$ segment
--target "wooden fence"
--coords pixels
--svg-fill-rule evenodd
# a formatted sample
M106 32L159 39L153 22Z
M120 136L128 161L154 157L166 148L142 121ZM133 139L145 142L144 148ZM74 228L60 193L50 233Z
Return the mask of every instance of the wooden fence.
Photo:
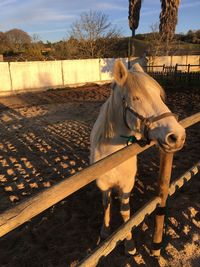
M159 203L160 205L161 199L159 196L153 198L149 201L139 210L124 224L120 227L108 238L90 255L81 262L78 266L85 267L94 266L98 263L99 259L103 256L107 256L116 246L120 241L124 240L127 234L127 232L131 232L132 228L137 226L144 220L146 216L151 214L156 208ZM175 181L171 183L169 190L169 194L170 196L174 194L177 189L181 188L186 181L188 181L195 175L200 171L200 160L199 162L195 164L195 165L182 175L175 180Z
M182 64L177 64L173 66L168 66L164 65L151 65L145 66L147 73L157 80L162 83L162 81L165 82L172 83L173 85L179 83L183 84L188 85L188 83L195 83L199 84L200 82L200 65Z
M2 236L14 229L68 196L93 181L99 176L110 170L131 157L140 153L156 144L152 141L151 144L141 148L139 145L131 145L118 151L99 161L89 167L42 192L32 197L10 209L4 212L0 216L0 236ZM199 163L195 165L192 169L182 176L176 181L171 184L169 192L167 187L170 180L171 168L172 166L173 154L164 154L163 152L161 159L160 177L165 186L160 187L159 195L151 200L141 209L127 222L121 226L119 230L108 238L95 252L80 264L80 266L95 266L100 258L109 254L116 245L118 240L123 240L127 232L131 230L133 226L135 226L142 222L146 214L150 214L155 209L157 205L164 206L165 199L169 193L170 195L174 193L177 187L180 187L187 180L191 178L191 174L195 175L199 166ZM154 238L155 243L162 239L162 235L164 216L156 216L156 228ZM186 128L200 121L200 112L180 121L180 124L185 128ZM161 252L157 249L153 255L157 255Z

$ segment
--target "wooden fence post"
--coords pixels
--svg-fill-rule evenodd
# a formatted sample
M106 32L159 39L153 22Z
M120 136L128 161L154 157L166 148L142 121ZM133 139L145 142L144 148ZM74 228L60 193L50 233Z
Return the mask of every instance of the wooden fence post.
M190 64L188 64L188 68L187 71L189 75L190 72Z
M156 208L155 226L153 238L152 255L157 257L160 256L160 252L162 245L163 230L166 207L166 202L168 195L169 186L170 182L172 165L173 159L173 153L168 153L160 152L160 170L158 180L158 194L161 199L160 205Z
M163 64L162 73L164 73L165 69L165 64Z

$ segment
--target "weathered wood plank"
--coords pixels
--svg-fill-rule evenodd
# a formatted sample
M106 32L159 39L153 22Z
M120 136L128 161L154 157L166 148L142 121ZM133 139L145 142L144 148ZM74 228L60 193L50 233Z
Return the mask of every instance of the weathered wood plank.
M158 194L159 198L160 196L161 201L159 205L159 207L163 208L166 207L166 202L168 195L170 181L171 177L171 173L173 160L173 153L165 153L161 152L160 159L160 169L158 181L158 187L159 185ZM155 227L153 237L153 244L152 255L156 256L160 256L160 255L161 247L157 245L162 244L163 231L164 223L165 213L163 214L156 214L155 219ZM160 248L157 248L157 246L160 247Z
M133 227L138 225L144 220L145 216L151 214L155 209L158 204L162 200L158 197L155 197L148 202L138 211L125 223L122 225L108 238L89 256L82 261L78 266L85 267L91 267L96 266L98 262L101 258L106 256L115 248L119 241L123 241L126 237L127 233L131 231Z
M177 179L173 181L170 185L169 192L169 196L173 195L177 189L181 188L184 184L186 182L187 182L195 175L199 172L200 172L200 161L198 162L192 167L181 176Z

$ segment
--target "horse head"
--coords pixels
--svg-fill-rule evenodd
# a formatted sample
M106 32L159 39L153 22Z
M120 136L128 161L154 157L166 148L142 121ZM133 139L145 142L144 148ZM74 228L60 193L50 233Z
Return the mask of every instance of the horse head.
M120 60L115 61L113 73L117 89L117 94L123 110L123 118L125 127L129 134L136 136L136 138L146 140L147 143L153 140L157 141L161 149L167 152L174 152L182 148L185 141L185 129L181 126L177 120L176 115L172 113L164 102L165 96L164 90L162 88L154 79L144 72L141 66L137 62L129 72Z

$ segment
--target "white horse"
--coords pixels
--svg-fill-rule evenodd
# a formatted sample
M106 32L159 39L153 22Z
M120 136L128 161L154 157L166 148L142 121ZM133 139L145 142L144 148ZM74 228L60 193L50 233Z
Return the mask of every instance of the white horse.
M114 66L113 75L114 73L114 81L112 87L112 91L110 96L101 108L99 115L93 127L90 138L91 145L90 154L90 162L93 163L126 146L128 141L122 136L133 136L138 140L144 140L148 143L152 140L156 140L163 151L168 152L174 152L182 148L185 140L185 129L177 122L176 117L163 102L164 96L164 91L156 81L143 71L139 64L134 65L130 73L120 60L116 60ZM105 238L109 235L110 217L110 197L112 188L117 188L120 194L121 207L120 212L125 223L130 217L130 210L129 201L130 193L134 185L135 177L137 169L137 157L133 156L115 168L109 171L97 179L97 185L103 193L104 221L101 230L101 237ZM132 238L132 234L128 233L125 240L125 251L131 254L135 254L136 250Z

